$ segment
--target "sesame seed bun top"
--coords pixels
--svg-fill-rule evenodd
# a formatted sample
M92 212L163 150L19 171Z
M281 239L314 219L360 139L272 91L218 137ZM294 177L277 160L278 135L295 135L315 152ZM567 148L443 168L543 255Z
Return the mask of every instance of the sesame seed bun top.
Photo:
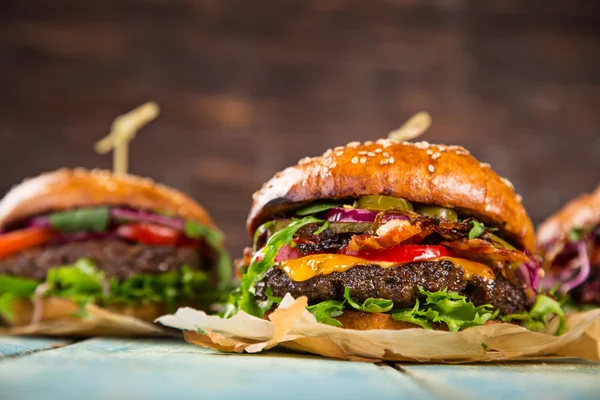
M0 230L12 224L40 214L76 208L103 205L122 206L151 211L168 213L178 217L194 220L210 227L215 226L205 210L193 200L179 191L154 182L150 179L131 175L113 175L111 171L79 169L62 169L42 174L34 178L28 179L12 188L0 202Z
M489 164L481 163L462 147L431 144L425 142L401 143L384 138L375 142L352 142L347 145L328 150L321 156L303 159L296 165L279 172L253 195L253 202L247 221L247 228L251 236L260 224L276 216L313 201L353 198L365 195L386 195L404 198L412 202L437 205L455 209L460 213L474 217L489 225L499 228L501 232L515 243L532 252L536 244L533 225L511 182L492 171Z

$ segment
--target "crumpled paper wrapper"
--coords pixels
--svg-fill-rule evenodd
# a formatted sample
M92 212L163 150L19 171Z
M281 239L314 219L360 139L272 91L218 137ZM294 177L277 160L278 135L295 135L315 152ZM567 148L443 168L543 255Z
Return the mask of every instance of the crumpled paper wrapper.
M593 361L600 361L600 319L596 319L587 327L582 335L576 340L557 351L557 354L566 356L582 358ZM568 315L567 320L569 327L585 324L587 320L587 315L593 312L598 312L600 309L586 312L579 312Z
M156 320L163 325L182 330L187 341L200 346L227 352L241 352L255 353L278 346L297 351L311 353L334 358L368 362L391 361L436 362L459 363L516 360L535 360L559 357L578 357L592 359L598 356L598 345L582 341L589 334L598 334L600 326L600 308L568 319L568 331L559 337L550 334L533 332L519 326L503 323L470 328L459 332L425 330L420 328L400 330L374 330L364 331L345 329L318 323L313 315L305 309L307 305L307 297L294 298L287 294L277 309L269 315L269 321L240 312L228 320L189 308L181 308L173 315L166 315ZM587 332L596 326L593 332Z
M89 337L94 336L135 337L164 336L166 332L164 328L133 317L109 311L91 304L86 306L87 315L83 317L74 317L81 307L71 301L54 297L53 298L44 299L44 313L42 322L6 327L0 327L0 335L21 335ZM30 306L27 301L17 305L16 314L22 311L24 315L31 314Z

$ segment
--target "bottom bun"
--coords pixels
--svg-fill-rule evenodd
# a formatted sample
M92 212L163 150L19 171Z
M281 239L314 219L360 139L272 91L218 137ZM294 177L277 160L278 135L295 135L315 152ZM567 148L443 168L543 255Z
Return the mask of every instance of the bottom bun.
M342 327L346 329L363 330L397 330L417 328L423 329L420 325L412 324L407 322L394 320L391 314L375 313L371 313L345 310L342 315L334 318L342 323ZM445 323L436 323L430 322L431 327L435 330L446 331L450 331ZM484 325L498 324L502 321L494 320L484 322Z
M40 323L65 319L73 320L82 318L75 315L82 309L78 304L70 300L57 297L49 297L43 299L41 307L41 316L35 321ZM142 305L135 306L119 305L113 305L98 308L111 312L136 318L142 321L151 323L160 316L166 314L166 305L161 303L149 303ZM33 321L34 305L29 299L18 299L13 304L13 320L8 324L12 326L23 326L31 324Z
M402 321L395 321L390 314L361 312L355 311L344 311L342 315L334 318L342 323L342 327L346 329L363 330L372 330L376 329L383 330L398 330L416 328L422 328L421 326ZM444 326L437 326L434 328L444 330Z

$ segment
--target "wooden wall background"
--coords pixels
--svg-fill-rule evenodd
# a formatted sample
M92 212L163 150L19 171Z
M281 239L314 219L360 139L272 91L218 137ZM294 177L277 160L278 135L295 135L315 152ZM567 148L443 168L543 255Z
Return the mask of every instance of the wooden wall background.
M429 110L435 121L425 140L463 145L513 181L536 223L573 196L596 187L600 173L600 2L580 0L561 1L395 0L232 1L154 0L73 0L29 1L3 0L0 4L0 193L24 177L63 166L110 167L111 160L92 153L93 143L106 133L113 117L151 98L162 106L162 117L137 136L132 152L131 172L147 175L190 193L207 207L229 237L228 247L237 254L248 241L243 227L252 192L273 173L300 158L352 140L372 140L384 136L416 111Z

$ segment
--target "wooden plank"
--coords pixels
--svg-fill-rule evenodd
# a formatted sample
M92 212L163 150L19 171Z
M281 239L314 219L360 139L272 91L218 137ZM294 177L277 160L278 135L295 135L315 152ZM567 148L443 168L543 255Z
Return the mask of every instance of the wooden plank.
M600 395L600 364L582 362L573 364L551 363L519 363L463 365L400 365L401 369L437 395L467 400L474 399L542 399L546 400L553 399L598 399Z
M52 338L23 337L5 336L0 336L0 359L11 356L19 356L43 350L64 346L70 343L72 341L67 340Z
M259 355L217 353L178 341L152 340L139 341L120 339L92 339L62 348L0 363L0 384L3 398L43 398L78 399L135 399L187 399L212 398L229 399L256 398L263 400L332 398L365 399L376 393L379 399L432 399L431 394L417 385L412 379L389 366L331 360L317 357L275 353L267 353Z

